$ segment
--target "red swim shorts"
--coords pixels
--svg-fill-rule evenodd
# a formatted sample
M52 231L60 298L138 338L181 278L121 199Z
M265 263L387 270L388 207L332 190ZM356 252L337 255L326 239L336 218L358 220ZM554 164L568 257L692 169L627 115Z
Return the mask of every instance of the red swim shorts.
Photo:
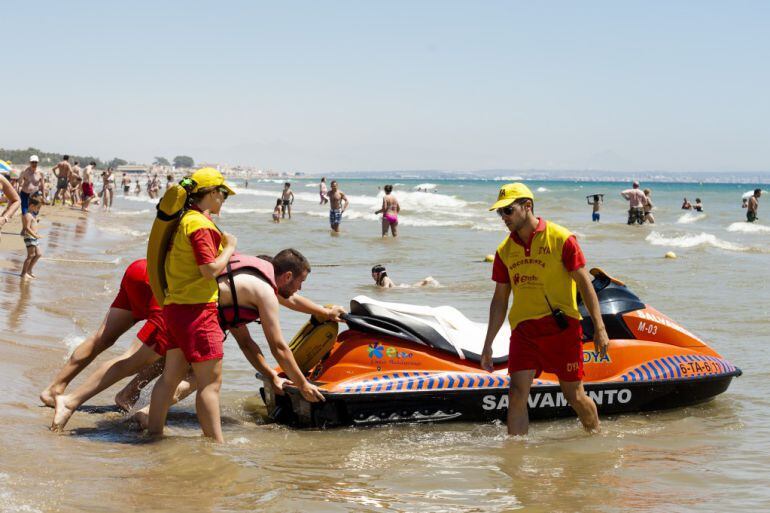
M85 181L82 185L82 190L84 198L93 197L94 195L94 191L93 184L91 183L85 183Z
M165 323L169 349L177 348L181 349L187 361L191 363L196 363L214 359L221 359L223 355L224 334L219 325L217 303L208 303L206 304L173 304L165 305L162 311Z
M561 381L580 381L583 377L582 328L579 320L568 317L568 328L562 331L556 324L554 319L549 316L545 318L521 322L511 334L509 353L509 373L524 370L535 370L537 378L543 371L555 374Z
M168 346L168 338L166 334L165 323L161 311L157 311L152 313L147 321L137 334L137 338L160 356L165 356Z
M155 300L149 285L145 259L140 259L133 262L127 267L121 282L119 291L110 308L117 308L125 310L130 310L135 320L141 320L148 319L153 311L159 312L160 308Z

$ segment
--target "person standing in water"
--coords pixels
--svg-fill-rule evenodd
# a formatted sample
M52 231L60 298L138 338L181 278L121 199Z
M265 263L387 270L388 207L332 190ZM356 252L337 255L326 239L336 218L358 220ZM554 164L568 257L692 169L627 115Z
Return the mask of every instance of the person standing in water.
M384 195L381 209L377 210L375 214L382 213L382 237L386 236L389 228L393 237L397 237L398 218L398 214L400 211L400 206L396 198L392 194L393 185L385 185L384 189L385 195Z
M285 182L281 197L282 205L282 218L285 218L288 210L288 216L291 220L291 206L294 200L294 193L290 190L291 185L290 182Z
M632 184L632 188L625 190L620 193L625 199L629 200L629 207L627 224L631 225L635 223L642 224L644 221L644 210L643 208L646 200L643 192L639 189L640 185L638 181L634 181Z
M328 192L325 177L322 177L319 186L320 204L322 205L328 203Z
M761 196L761 189L758 188L754 190L754 194L748 199L747 212L747 222L753 223L758 219L757 215L758 205L758 200Z
M652 211L654 209L654 205L651 199L651 189L647 188L644 189L645 201L643 209L644 211L644 221L654 225L655 221Z
M61 161L54 166L51 171L53 175L57 178L57 183L55 193L51 204L55 206L57 198L61 198L62 204L63 206L65 203L69 186L70 176L72 169L68 155L64 155Z
M508 365L510 384L507 423L509 435L526 435L529 425L527 405L531 383L543 371L556 374L564 397L577 414L584 428L589 432L598 431L599 421L596 404L587 396L583 387L583 340L577 298L578 290L594 324L594 347L602 357L606 356L609 342L591 277L585 267L586 260L574 235L565 228L534 215L534 197L529 188L520 182L503 185L491 210L496 210L510 233L498 247L495 257L492 277L496 284L490 307L487 331L481 358L481 368L493 373L492 344L505 318L510 298L513 293L513 305L508 316L511 332Z
M603 194L596 194L592 196L587 196L587 203L592 206L592 222L600 222L600 212L601 206L603 202Z
M338 189L338 184L336 180L331 181L331 189L329 193L330 211L329 219L331 228L335 233L339 233L339 226L342 219L342 215L348 206L349 202L345 194Z
M69 194L72 207L75 207L77 202L82 202L80 191L80 185L82 181L82 170L79 165L79 161L75 161L70 174L69 187Z
M168 288L162 311L168 342L164 371L153 389L149 413L149 434L162 436L169 405L176 389L191 367L199 386L196 401L196 411L203 434L219 442L223 441L220 417L220 396L224 334L219 324L217 305L219 291L216 279L226 267L236 248L237 238L221 231L211 219L211 215L218 215L226 198L235 193L226 183L220 172L212 168L204 168L195 172L186 186L190 187L188 204L189 208L181 217L165 258L165 272Z
M39 245L39 239L43 237L37 233L37 219L42 203L42 198L34 196L29 201L28 213L22 214L27 217L26 224L27 225L22 234L27 251L27 256L23 264L20 276L24 279L34 279L33 268L42 255Z

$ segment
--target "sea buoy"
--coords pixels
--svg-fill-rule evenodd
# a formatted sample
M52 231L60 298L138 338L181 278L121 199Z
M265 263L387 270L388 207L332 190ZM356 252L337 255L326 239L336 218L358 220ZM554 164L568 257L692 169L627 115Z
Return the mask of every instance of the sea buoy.
M676 259L677 257L677 255L672 251L670 251L665 254L665 258L670 259Z
M494 260L494 256L493 254L489 254L484 257L484 262L493 262Z

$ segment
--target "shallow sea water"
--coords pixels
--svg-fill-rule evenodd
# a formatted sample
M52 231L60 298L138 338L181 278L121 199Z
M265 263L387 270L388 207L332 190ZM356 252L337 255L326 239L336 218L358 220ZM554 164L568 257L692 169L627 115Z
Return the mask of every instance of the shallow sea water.
M201 440L190 399L173 410L167 439L149 442L110 405L117 386L91 400L86 409L75 414L63 435L48 433L52 410L38 406L37 395L76 344L97 327L116 291L124 266L143 254L154 205L147 197L118 198L112 214L97 213L74 224L47 225L43 249L49 257L100 260L101 265L41 261L38 281L25 286L12 273L0 272L0 304L5 312L0 338L4 393L0 418L0 511L433 511L749 511L770 509L767 462L770 457L770 358L766 349L770 296L767 270L770 257L770 222L764 224L764 197L760 202L760 225L744 224L740 196L753 185L652 184L657 225L625 226L625 203L619 195L625 183L535 182L536 212L577 232L588 261L627 283L642 299L697 333L744 372L725 394L710 403L677 410L604 418L602 434L586 436L575 419L536 422L525 439L509 439L500 424L463 424L405 425L321 431L298 431L264 422L253 371L232 341L226 345L223 405L225 444L220 446ZM329 235L326 207L319 206L316 180L295 181L294 219L274 226L269 217L282 183L252 181L228 202L219 225L237 235L241 252L272 254L285 247L298 247L315 266L301 293L318 302L346 305L355 294L415 304L455 306L473 320L484 321L493 287L490 265L480 262L506 236L498 217L486 211L501 181L437 181L434 194L414 191L423 181L400 180L395 192L402 204L401 235L397 240L379 238L377 180L341 180L341 189L351 197L351 209L338 236ZM384 292L372 286L369 269L383 263L396 284L410 285L431 274L440 287L402 287ZM591 223L586 194L606 193L601 223ZM305 321L304 316L283 310L281 323L287 340ZM703 198L705 217L681 212L682 196ZM97 361L119 354L131 342L128 334ZM675 251L680 258L664 260L666 251ZM258 325L251 332L263 343Z

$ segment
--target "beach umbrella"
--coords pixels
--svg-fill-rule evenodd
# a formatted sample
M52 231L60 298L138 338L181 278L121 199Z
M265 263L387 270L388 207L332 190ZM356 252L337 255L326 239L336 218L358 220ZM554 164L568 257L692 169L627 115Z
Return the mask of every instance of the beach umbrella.
M12 169L9 163L6 162L2 160L0 160L0 171L10 172Z

